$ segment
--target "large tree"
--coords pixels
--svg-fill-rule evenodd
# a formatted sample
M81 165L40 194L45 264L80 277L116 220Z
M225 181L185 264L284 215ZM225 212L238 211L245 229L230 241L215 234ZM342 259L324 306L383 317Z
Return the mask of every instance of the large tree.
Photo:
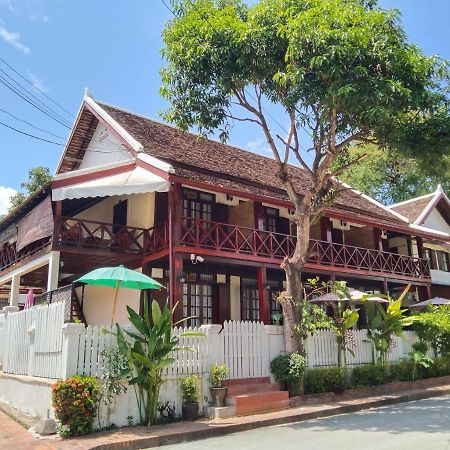
M227 140L233 121L248 121L262 130L277 164L280 184L286 191L295 211L293 218L297 228L295 252L281 264L286 273L287 287L285 295L280 298L284 316L285 338L288 352L300 348L302 344L295 332L302 292L301 274L308 257L310 226L336 197L339 187L334 180L350 164L358 164L358 158L350 163L346 157L348 145L357 142L379 142L399 147L412 136L426 135L429 142L438 137L437 126L446 131L447 105L442 84L447 68L438 58L425 56L421 50L407 42L397 11L384 11L370 0L261 0L252 7L237 0L173 0L175 18L168 23L163 33L165 48L162 52L168 64L162 71L162 94L171 104L164 117L183 129L194 127L204 136L220 131L221 139ZM302 167L312 182L306 192L300 192L289 165L290 161ZM274 132L267 112L271 105L276 105L278 122L288 124L287 134ZM305 162L305 150L314 158L312 165ZM432 146L436 153L445 151L437 146ZM405 124L421 124L406 128ZM311 136L301 142L306 133Z
M379 148L372 144L361 146L352 146L348 151L350 160L365 154L369 154L371 158L364 158L356 165L352 166L339 178L355 188L383 203L388 205L433 192L440 183L445 191L450 192L450 156L441 158L432 164L423 164L422 160L418 160L403 153L394 148Z
M49 168L41 166L37 167L31 168L28 172L28 181L21 183L20 187L26 191L24 192L18 192L14 194L10 197L10 206L7 212L10 212L22 204L28 197L36 192L47 184L53 179L50 173Z

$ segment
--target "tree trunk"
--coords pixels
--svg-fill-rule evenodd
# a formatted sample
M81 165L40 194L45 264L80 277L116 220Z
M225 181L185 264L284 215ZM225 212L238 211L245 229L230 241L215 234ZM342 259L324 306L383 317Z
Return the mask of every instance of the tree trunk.
M284 334L286 352L293 352L297 351L304 352L304 347L303 338L296 332L295 327L299 320L300 311L299 306L303 298L303 292L301 276L303 268L308 258L310 229L310 217L306 214L296 216L295 222L297 226L296 240L296 246L293 255L285 260L282 265L286 275L286 280L287 284L285 296L282 297L280 302L282 307L283 316Z

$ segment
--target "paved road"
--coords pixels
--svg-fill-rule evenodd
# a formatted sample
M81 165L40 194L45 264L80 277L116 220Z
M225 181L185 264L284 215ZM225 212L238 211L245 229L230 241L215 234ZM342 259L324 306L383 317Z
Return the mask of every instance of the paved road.
M197 441L165 446L164 450L195 450L199 449L218 450L226 449L241 450L367 450L450 450L450 396L445 396L385 407L377 408L361 412L265 428Z

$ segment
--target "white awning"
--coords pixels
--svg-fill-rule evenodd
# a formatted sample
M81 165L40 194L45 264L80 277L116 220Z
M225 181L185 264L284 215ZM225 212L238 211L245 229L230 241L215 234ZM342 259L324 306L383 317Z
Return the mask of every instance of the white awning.
M59 201L65 199L73 199L93 197L104 197L118 195L143 193L152 192L167 192L169 189L169 182L163 178L150 172L140 166L136 166L128 171L103 177L58 188L53 189L52 194L52 201Z

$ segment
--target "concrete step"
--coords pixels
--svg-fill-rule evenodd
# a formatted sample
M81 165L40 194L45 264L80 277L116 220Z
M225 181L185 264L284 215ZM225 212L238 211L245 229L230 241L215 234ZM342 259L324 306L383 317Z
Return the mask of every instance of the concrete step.
M243 384L249 385L247 384L251 384L270 383L270 377L257 377L253 378L235 379L226 380L222 382L222 386L228 386L226 387Z
M225 402L226 406L234 406L236 410L236 415L247 415L251 414L285 409L289 407L289 399L287 391L277 391L258 392L233 396L234 397L226 397Z
M273 391L279 391L279 387L277 384L267 383L255 383L251 384L244 384L232 385L227 387L227 397L233 397L237 395L241 395L261 392L261 393Z

